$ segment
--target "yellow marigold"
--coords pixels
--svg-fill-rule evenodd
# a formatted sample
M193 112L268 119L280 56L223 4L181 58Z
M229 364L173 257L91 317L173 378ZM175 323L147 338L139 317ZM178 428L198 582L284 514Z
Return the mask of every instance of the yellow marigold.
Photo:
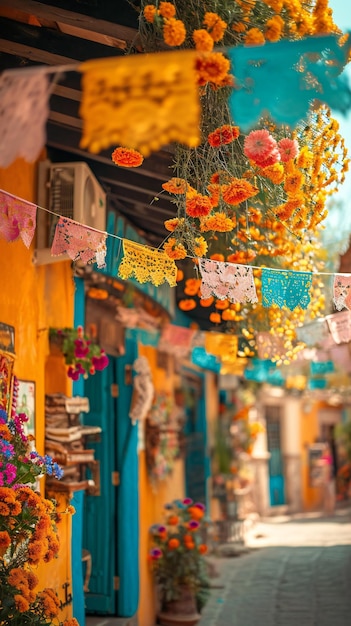
M187 279L185 282L184 294L186 295L193 296L198 294L199 289L201 285L201 279L191 278L192 279Z
M284 22L279 15L274 15L271 19L267 20L266 24L266 28L264 34L266 40L272 42L278 41L281 37L284 26Z
M227 203L231 205L238 205L242 202L251 197L255 196L259 192L258 188L253 186L251 183L244 179L233 178L229 185L222 185L222 194L223 200Z
M169 231L172 232L181 224L184 223L184 218L171 218L173 219L166 220L164 223L165 228Z
M304 183L305 179L303 173L296 169L287 175L285 180L284 189L287 193L291 193L293 194L300 190Z
M223 212L218 212L208 217L203 219L201 223L201 230L204 231L229 232L231 232L235 226L235 222L230 218Z
M214 84L218 84L225 79L230 69L230 64L229 60L225 58L223 54L218 52L212 52L210 53L205 53L198 57L196 64L196 68L199 86L204 85L209 82Z
M276 163L270 166L263 168L262 167L261 174L264 176L268 178L275 184L279 184L284 180L285 174L284 166L279 162Z
M171 3L166 1L161 1L159 4L159 14L164 18L171 18L175 16L176 12L175 6Z
M155 6L153 5L146 5L143 10L144 16L146 21L150 23L153 23L155 17L158 12Z
M23 613L29 610L29 605L30 607L28 600L23 596L19 594L15 594L17 595L14 595L15 606L18 612Z
M179 46L184 42L186 35L186 31L183 21L179 20L172 17L166 20L163 29L163 37L166 44L172 47Z
M237 317L237 316L236 312L228 308L229 309L224 310L222 314L222 320L225 321L235 321Z
M163 247L165 252L170 258L175 259L181 259L186 258L187 254L186 250L182 244L178 244L175 238L169 238L167 242L165 243Z
M204 29L193 30L193 35L192 35L196 50L206 52L211 52L214 45L214 41L210 34Z
M313 161L313 154L309 149L307 146L303 146L301 149L297 158L297 166L300 168L306 169L306 168L310 167Z
M194 253L197 257L202 257L206 254L208 249L208 245L206 241L202 236L195 238Z
M263 45L265 42L265 38L262 32L257 28L252 28L247 31L244 40L245 45Z
M207 27L212 38L216 42L220 41L223 37L227 27L227 23L219 17L218 13L206 12L204 17L203 24Z
M182 311L189 311L194 309L195 307L196 309L196 303L194 299L184 299L179 301L178 306Z

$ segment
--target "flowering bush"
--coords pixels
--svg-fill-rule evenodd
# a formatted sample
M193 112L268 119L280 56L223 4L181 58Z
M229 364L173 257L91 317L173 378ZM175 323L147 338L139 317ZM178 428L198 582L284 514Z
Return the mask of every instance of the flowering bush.
M57 526L62 516L57 510L55 501L44 498L40 493L34 490L33 484L40 475L47 474L60 478L63 474L61 469L49 456L41 457L32 447L32 438L25 435L23 425L28 418L23 414L17 415L14 407L10 419L4 410L0 410L0 625L5 626L44 626L56 623L62 626L78 626L78 622L73 618L62 622L52 622L59 615L60 603L55 591L47 588L37 592L39 580L32 568L42 562L47 563L57 556L59 549L59 539ZM14 401L16 401L17 385L15 380L14 389ZM68 507L65 512L70 513L74 511L72 507Z
M189 497L182 500L175 500L171 503L165 505L165 524L155 524L150 530L153 544L149 556L154 576L159 588L162 606L166 603L179 598L181 588L185 586L195 594L199 611L205 603L208 595L208 581L204 556L207 551L207 546L201 541L201 533L205 511L204 505L200 503L194 503Z
M50 329L49 335L50 340L59 341L66 363L68 366L67 376L76 382L82 374L85 379L89 374L93 375L96 371L100 371L106 368L109 362L108 358L104 350L101 349L94 339L85 334L82 325L76 328Z

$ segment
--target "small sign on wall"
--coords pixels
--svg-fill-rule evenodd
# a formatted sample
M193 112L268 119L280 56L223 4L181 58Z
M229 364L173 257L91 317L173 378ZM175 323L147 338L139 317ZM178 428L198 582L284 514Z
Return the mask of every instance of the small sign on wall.
M35 381L18 380L18 388L17 411L20 414L25 414L28 419L24 426L27 435L31 435L35 436Z
M308 447L308 460L309 482L310 487L319 487L323 482L323 476L324 470L323 466L320 462L325 448L324 444L315 444Z

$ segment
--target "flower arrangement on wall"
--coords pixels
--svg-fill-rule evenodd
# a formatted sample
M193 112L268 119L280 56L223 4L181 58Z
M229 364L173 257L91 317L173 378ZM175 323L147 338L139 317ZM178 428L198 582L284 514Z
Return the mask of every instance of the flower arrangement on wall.
M67 376L76 382L82 375L85 379L90 375L94 375L96 371L100 371L106 368L109 362L108 358L104 350L100 348L93 336L91 337L86 334L82 326L76 328L50 329L49 336L51 342L58 342L68 367L67 372Z
M325 305L320 277L314 275L311 291L311 301L307 311L297 307L293 312L273 306L263 310L260 304L232 303L212 297L201 299L201 282L198 275L196 257L206 257L220 262L253 265L256 289L260 296L261 267L286 268L315 272L323 271L323 256L319 239L321 225L327 214L327 199L343 181L348 164L345 146L336 122L326 107L315 103L307 118L293 129L275 124L268 113L250 133L244 134L231 118L227 97L236 84L224 46L255 46L284 39L295 40L322 34L342 34L334 23L327 0L308 2L301 0L242 0L232 3L209 0L201 4L195 0L174 2L141 2L140 35L143 48L146 52L178 48L191 48L197 51L196 78L201 97L201 143L196 149L175 144L173 176L161 186L175 203L175 216L165 222L167 238L163 247L169 257L179 261L184 273L184 281L180 284L179 306L185 313L207 310L209 324L241 337L243 345L241 356L252 356L256 353L255 331L268 329L283 340L286 360L294 359L302 344L296 344L295 328L308 320L323 314ZM186 257L194 257L190 263Z
M37 590L39 581L34 569L40 562L48 563L56 557L60 548L58 527L63 514L70 514L74 512L73 507L68 506L65 511L59 512L55 501L43 497L34 487L38 478L46 474L60 479L63 473L60 467L47 454L43 457L33 449L31 436L27 437L24 432L24 425L28 418L23 414L18 414L13 406L11 417L4 411L0 409L0 622L3 626L18 625L48 626L52 624L63 626L79 626L74 618L59 622L60 601L55 590L48 588ZM17 384L15 380L14 389L14 403L16 402Z

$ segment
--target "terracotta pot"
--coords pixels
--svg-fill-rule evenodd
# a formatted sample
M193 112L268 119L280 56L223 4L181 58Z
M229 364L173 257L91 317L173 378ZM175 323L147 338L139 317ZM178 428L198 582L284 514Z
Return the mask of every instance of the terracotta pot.
M162 612L158 615L161 626L179 626L183 625L190 626L195 626L200 619L200 615L197 611L195 594L186 587L180 587L180 596L178 599L165 603L164 603Z

